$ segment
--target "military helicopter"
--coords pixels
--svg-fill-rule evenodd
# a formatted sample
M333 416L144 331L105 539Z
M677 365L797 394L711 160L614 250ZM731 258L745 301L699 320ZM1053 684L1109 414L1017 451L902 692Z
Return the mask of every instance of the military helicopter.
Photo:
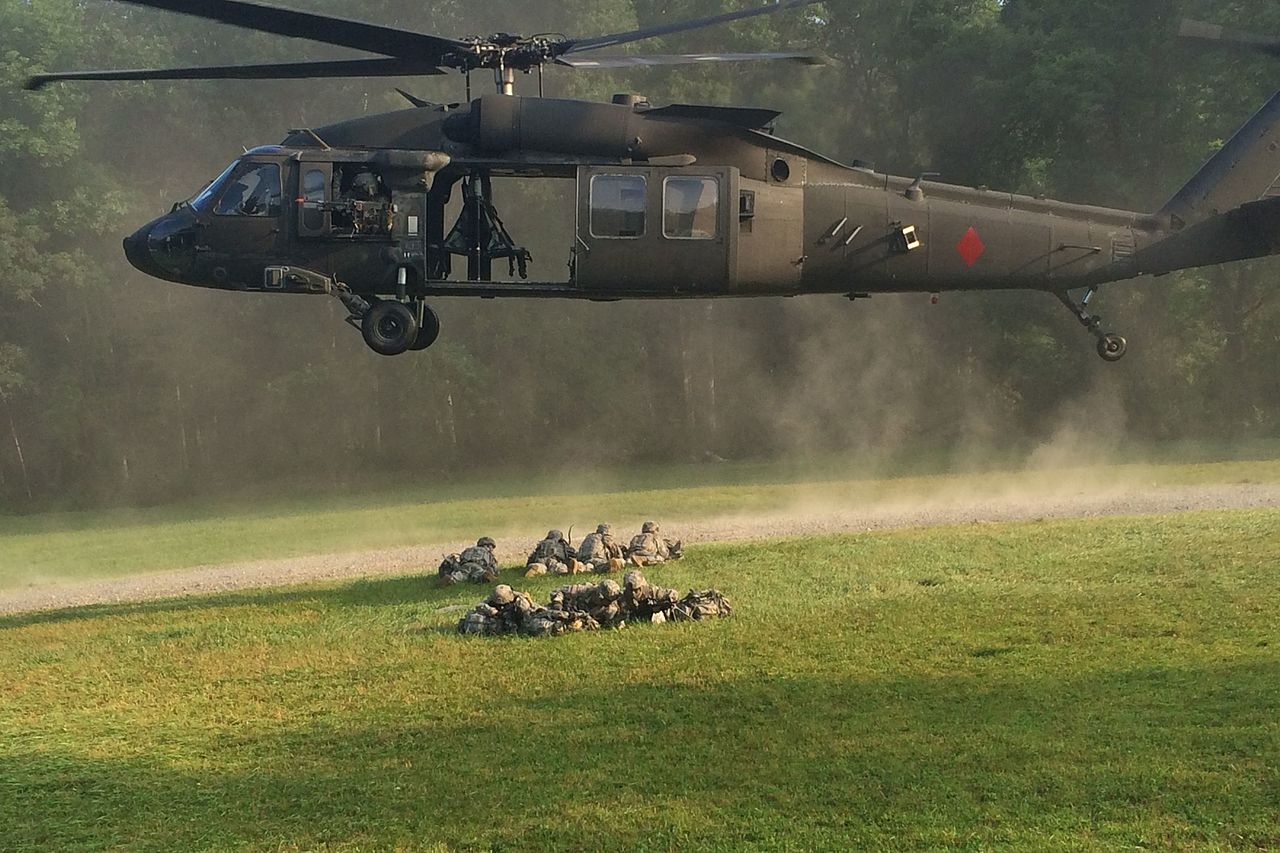
M64 80L259 79L464 74L468 83L465 104L434 104L407 95L411 108L290 132L281 143L248 150L199 193L123 240L126 257L139 270L167 281L226 290L334 295L340 299L370 348L386 356L427 348L437 339L441 322L427 302L445 296L563 298L601 300L842 294L852 299L888 292L1035 289L1055 295L1095 339L1100 357L1117 362L1128 349L1124 336L1105 330L1088 306L1100 284L1280 253L1280 93L1158 211L1146 214L933 182L934 175L891 177L860 163L845 164L773 135L774 110L678 104L660 106L627 94L604 103L515 95L515 75L554 66L608 68L763 59L816 64L820 58L802 53L599 56L595 50L807 5L815 0L786 0L731 13L593 38L499 33L485 38L454 39L239 0L124 0L254 30L369 51L373 58L261 65L51 73L30 78L29 89ZM542 275L498 214L495 179L557 183L576 214L558 237L568 275ZM492 70L497 92L471 98L470 74ZM466 258L465 276L453 272L453 257ZM494 265L506 259L506 277Z

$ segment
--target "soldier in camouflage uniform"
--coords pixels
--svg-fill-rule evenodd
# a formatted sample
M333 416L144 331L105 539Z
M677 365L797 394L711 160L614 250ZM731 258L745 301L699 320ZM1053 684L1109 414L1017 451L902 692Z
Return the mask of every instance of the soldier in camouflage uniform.
M490 583L498 579L499 569L494 552L497 544L491 537L480 537L475 546L468 547L459 554L447 556L439 567L438 574L444 586L462 582L483 583Z
M540 574L565 575L574 573L578 565L574 551L559 530L551 529L543 540L536 545L526 562L526 576L534 576Z
M674 542L659 536L660 528L656 522L648 521L643 524L641 533L633 537L627 551L628 558L637 567L651 566L670 560L682 558L682 544L679 540Z
M681 599L676 590L653 586L637 570L626 573L621 585L613 579L606 579L597 584L583 584L564 586L552 591L547 606L536 605L527 593L514 591L507 585L496 586L491 595L463 617L456 626L459 633L481 635L520 634L534 636L554 636L572 632L622 627L631 622L661 623L669 621L700 621L729 616L732 610L729 600L717 590L691 591Z
M596 572L619 571L625 558L624 547L611 535L611 525L601 523L595 532L584 537L577 554L578 560L588 565Z

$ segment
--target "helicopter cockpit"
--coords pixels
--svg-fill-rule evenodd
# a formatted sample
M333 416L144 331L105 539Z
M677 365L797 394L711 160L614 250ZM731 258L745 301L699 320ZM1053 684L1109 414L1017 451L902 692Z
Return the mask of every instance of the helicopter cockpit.
M279 247L285 200L286 163L281 159L279 146L266 146L246 153L226 167L218 176L187 201L175 204L169 213L144 226L124 241L126 255L134 266L156 277L183 283L215 287L249 287L262 280L263 268Z
M260 163L239 159L234 161L216 178L187 203L200 214L210 213L222 216L251 216L270 217L279 216L282 211L283 201L280 166L276 162ZM239 168L243 162L247 168Z

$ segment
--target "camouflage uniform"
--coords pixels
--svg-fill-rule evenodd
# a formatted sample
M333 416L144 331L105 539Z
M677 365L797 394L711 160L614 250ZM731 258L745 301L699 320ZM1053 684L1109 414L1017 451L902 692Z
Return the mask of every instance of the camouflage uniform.
M624 627L629 622L702 621L731 615L731 603L717 590L691 591L681 599L676 590L651 585L639 571L629 571L621 584L610 578L597 583L564 586L552 591L548 606L537 605L527 593L518 592L505 585L495 587L491 595L465 615L456 626L459 633L482 635L520 634L535 636L554 636L572 632Z
M479 604L461 619L457 627L458 633L490 636L516 633L533 636L555 636L578 631L597 630L602 626L584 611L548 608L536 605L527 593L518 592L506 585L498 585L485 601Z
M590 565L595 572L606 572L620 568L625 557L624 548L611 536L611 526L607 524L600 524L595 532L586 536L579 547L577 557L580 562Z
M633 564L639 567L650 566L682 557L682 544L679 540L674 542L658 535L660 531L658 524L652 521L646 521L642 527L642 532L633 538L627 550L627 556Z
M572 574L577 564L575 554L560 530L551 529L543 540L536 545L526 562L526 567L530 570L525 574L532 575L547 573L558 575ZM545 571L536 571L540 565Z
M597 584L580 584L565 586L552 591L547 609L554 611L587 613L600 627L611 627L621 624L625 618L619 602L623 594L623 589L615 580L607 579Z
M728 599L716 589L697 591L691 590L682 599L676 590L654 586L645 579L641 572L634 570L626 573L618 605L623 619L656 623L671 621L696 621L727 616L731 614L731 605Z
M491 537L481 537L475 546L469 547L460 553L447 556L439 567L438 574L443 584L448 585L461 582L490 583L498 578L499 569L494 552L496 544Z

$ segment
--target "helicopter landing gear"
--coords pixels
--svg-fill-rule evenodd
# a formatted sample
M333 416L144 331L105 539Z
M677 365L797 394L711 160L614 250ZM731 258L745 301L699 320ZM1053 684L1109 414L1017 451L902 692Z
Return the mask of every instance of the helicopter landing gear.
M1127 350L1127 342L1124 337L1113 333L1106 333L1097 340L1097 350L1100 357L1109 362L1119 361L1125 354Z
M389 356L402 354L412 348L417 341L419 330L417 319L409 305L396 301L376 301L361 319L361 331L367 345L377 353Z
M415 351L423 350L431 346L438 338L441 326L438 314L430 307L426 305L425 301L419 300L417 304L418 310L418 330L414 342L408 349Z
M1101 327L1102 317L1089 314L1087 309L1090 301L1097 289L1090 287L1079 302L1075 301L1067 291L1059 291L1054 294L1072 313L1086 330L1097 339L1097 351L1100 357L1109 362L1119 361L1127 353L1127 341L1123 336L1110 332L1102 332Z
M441 326L439 316L422 298L416 298L412 302L361 296L352 292L346 285L339 282L334 284L331 291L350 312L345 322L360 330L367 345L377 353L388 356L399 355L407 351L425 350L437 340Z

